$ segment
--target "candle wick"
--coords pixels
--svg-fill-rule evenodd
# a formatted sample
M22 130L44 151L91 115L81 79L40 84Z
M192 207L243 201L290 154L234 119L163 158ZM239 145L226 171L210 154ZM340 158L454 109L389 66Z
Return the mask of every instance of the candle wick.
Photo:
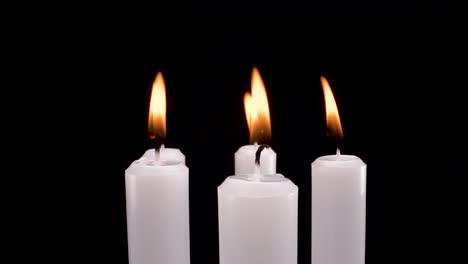
M259 146L256 152L255 157L255 164L259 166L260 168L260 162L261 152L266 148L270 148L270 146L266 144L263 144Z
M337 148L336 156L338 160L342 157L341 156L340 150L341 149Z
M153 146L154 144L155 154L155 161L159 161L160 157L160 152L164 149L163 138L162 136L158 135L153 135L150 137L151 143Z
M257 148L258 146L258 142L254 142L254 147Z
M262 175L261 174L260 159L262 151L266 148L270 148L270 146L266 144L263 144L259 146L255 154L255 167L254 176L254 180L259 181Z
M158 162L159 162L159 161L161 157L161 152L163 152L165 148L164 144L160 144L162 145L158 148L155 148L155 161Z

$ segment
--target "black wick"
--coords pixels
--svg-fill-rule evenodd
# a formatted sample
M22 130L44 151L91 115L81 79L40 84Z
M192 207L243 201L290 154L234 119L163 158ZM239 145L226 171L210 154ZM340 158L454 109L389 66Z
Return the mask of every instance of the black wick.
M156 154L158 154L162 145L163 145L163 137L159 136L160 135L154 136L154 135L150 137L151 145L153 145L155 146L155 150Z
M255 157L255 164L260 166L260 160L261 152L266 148L270 148L270 146L266 144L263 144L259 146L256 152Z

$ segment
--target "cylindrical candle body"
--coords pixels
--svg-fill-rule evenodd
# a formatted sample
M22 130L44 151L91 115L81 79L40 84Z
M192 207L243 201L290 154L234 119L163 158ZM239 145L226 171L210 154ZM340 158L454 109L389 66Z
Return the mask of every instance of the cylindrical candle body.
M255 173L255 157L258 146L254 145L247 145L241 147L235 154L235 175L247 175ZM276 153L270 148L265 148L262 152L260 158L260 173L264 175L271 175L276 174Z
M220 264L297 264L298 187L288 179L281 175L277 174L265 177L260 181L249 181L247 176L232 176L227 178L218 188L219 243Z
M157 263L190 264L189 233L189 185L188 168L181 161L163 160L157 162L152 158L143 157L132 163L125 172L126 187L127 220L129 256L129 264L153 264Z
M365 227L366 205L366 165L359 157L348 155L332 155L320 157L312 163L312 264L365 264Z

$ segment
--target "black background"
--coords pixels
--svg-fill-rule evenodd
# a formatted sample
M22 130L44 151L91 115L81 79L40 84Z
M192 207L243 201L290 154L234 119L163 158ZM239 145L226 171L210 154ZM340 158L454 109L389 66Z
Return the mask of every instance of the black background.
M367 227L367 263L398 262L408 260L417 262L434 259L463 259L466 242L457 242L466 232L464 225L466 206L466 151L467 98L464 91L467 86L466 27L459 21L450 21L440 18L414 20L396 19L385 21L368 18L357 22L329 17L318 19L261 18L239 19L228 23L215 19L178 26L169 22L157 24L142 35L117 34L104 42L88 43L96 55L77 58L86 60L87 66L68 73L76 82L76 97L72 93L68 96L78 102L77 121L66 128L74 136L66 140L74 147L83 151L75 161L79 165L69 185L78 191L72 195L77 207L70 208L73 224L65 226L65 230L74 230L67 239L77 242L71 253L73 257L110 263L127 263L126 224L124 170L149 147L147 139L147 120L151 86L157 71L162 71L166 82L167 104L167 133L166 146L178 148L185 154L190 172L190 217L192 263L218 263L217 202L217 186L234 171L234 151L250 141L243 106L243 94L250 90L251 67L258 66L265 84L270 105L272 132L271 145L278 155L277 170L299 186L299 264L310 263L310 164L316 157L335 153L335 144L327 136L324 101L319 78L323 74L329 81L337 102L344 133L342 153L358 155L368 166Z

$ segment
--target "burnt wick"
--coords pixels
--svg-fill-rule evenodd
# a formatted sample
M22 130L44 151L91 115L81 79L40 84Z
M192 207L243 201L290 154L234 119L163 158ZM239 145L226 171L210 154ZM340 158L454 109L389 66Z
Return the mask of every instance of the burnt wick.
M162 148L164 141L163 143L163 138L160 136L152 136L150 137L151 143L152 146L153 144L155 151L155 159L158 160L159 160L161 148Z
M270 148L270 146L266 144L263 144L259 146L256 152L255 157L255 164L259 166L260 166L260 162L261 152L266 148Z

